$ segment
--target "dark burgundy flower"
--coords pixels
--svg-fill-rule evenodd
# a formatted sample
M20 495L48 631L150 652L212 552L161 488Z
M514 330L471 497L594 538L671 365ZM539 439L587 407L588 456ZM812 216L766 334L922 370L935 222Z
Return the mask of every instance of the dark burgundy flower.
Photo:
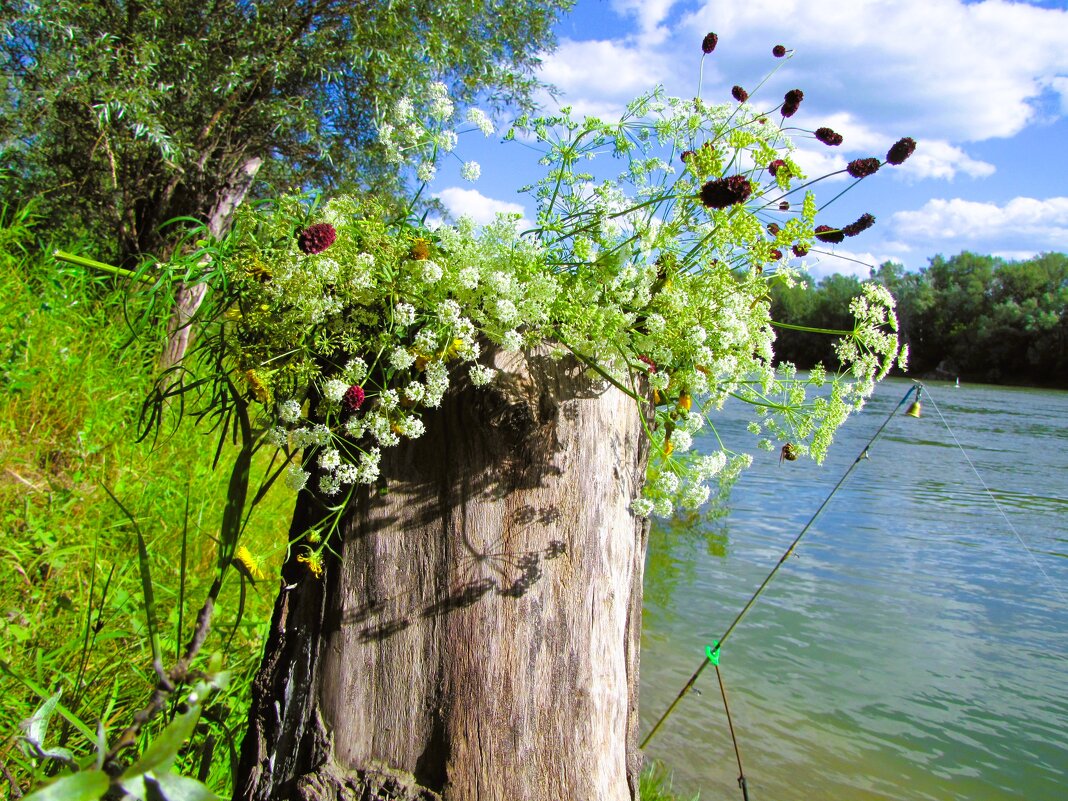
M790 203L784 200L779 203L778 207L780 211L788 211L790 208Z
M365 399L365 393L361 386L355 385L351 385L348 389L342 399L342 404L344 409L350 412L355 412L360 409Z
M783 159L777 159L769 163L768 170L772 176L776 176L779 170L787 165Z
M781 58L785 56L787 51L786 47L780 44L773 47L772 52L774 57Z
M815 138L824 144L830 146L838 146L844 141L842 135L827 127L821 127L815 130Z
M318 223L305 228L298 236L298 246L301 251L307 254L318 254L330 247L336 241L336 230L330 223Z
M865 213L855 221L843 227L842 231L846 237L851 237L855 236L871 227L875 222L875 217L869 213Z
M680 159L685 163L689 161L696 153L692 150L686 150L681 153Z
M905 161L914 151L916 147L916 143L911 137L904 137L894 144L887 153L886 161L893 165L899 165Z
M881 165L880 161L876 158L872 157L852 160L847 166L847 171L850 176L858 179L867 177L877 172Z
M780 226L776 223L772 222L767 225L767 231L772 235L777 235L781 230Z
M843 232L839 229L832 228L826 225L820 225L816 227L814 232L817 239L823 242L835 244L840 243L844 240L845 236Z
M787 92L784 97L784 102L781 109L781 113L783 117L792 117L797 111L804 96L802 90L798 89L794 89Z
M795 244L791 249L794 256L800 258L805 256L808 252L808 247L800 244Z
M747 91L740 86L736 85L732 89L732 95L734 99L740 103L745 102L749 96Z
M639 354L637 357L639 361L645 363L649 368L649 373L657 373L657 366L655 362L652 358L647 355L643 354Z
M781 250L777 249L772 249L770 253L771 260L778 260L782 259L783 254L782 254Z
M718 35L713 32L709 32L703 39L701 47L704 54L709 54L713 52L718 43Z
M708 181L701 189L700 197L703 204L709 208L718 209L723 209L733 205L745 202L752 195L753 187L749 180L741 175L734 175L729 177Z

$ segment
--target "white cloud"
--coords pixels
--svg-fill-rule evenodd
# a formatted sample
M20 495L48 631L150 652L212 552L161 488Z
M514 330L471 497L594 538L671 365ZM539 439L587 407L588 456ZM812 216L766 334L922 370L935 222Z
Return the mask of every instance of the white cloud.
M857 252L842 248L821 245L802 260L795 263L803 269L816 280L818 280L835 273L855 276L862 279L868 279L872 270L888 260L900 261L900 257L885 254L877 255L871 252Z
M564 103L617 101L622 98L624 102L651 88L663 80L669 69L665 59L651 50L622 41L606 40L564 40L556 51L544 57L538 77L565 92Z
M772 86L804 81L807 98L822 111L828 98L846 99L853 105L879 115L884 121L894 120L901 134L966 141L1014 135L1039 114L1033 103L1068 70L1068 11L1040 8L997 0L968 4L953 0L744 0L714 0L686 19L690 40L710 29L720 32L720 46L733 41L732 50L762 54L760 62L748 62L740 55L738 65L769 69L774 65L767 53L773 44L782 43L797 50L797 58L778 64L782 67Z
M488 197L474 189L467 189L456 187L449 187L433 195L440 200L454 217L458 218L466 216L472 219L476 224L483 225L493 222L498 214L515 214L524 215L525 209L518 203L499 200Z
M1061 250L1068 239L1068 197L1055 197L1042 200L1028 197L1016 197L1004 205L960 199L931 199L919 210L898 212L892 215L891 222L896 235L913 240L944 241L955 240L962 246L977 243L997 242L1000 250Z
M924 140L917 148L914 154L902 165L895 170L910 178L923 179L928 178L952 180L958 173L975 178L987 177L995 173L996 169L993 164L972 158L960 148L941 140Z
M641 40L651 44L660 43L668 34L668 29L662 24L675 4L677 0L612 0L611 6L618 14L634 16L638 24Z

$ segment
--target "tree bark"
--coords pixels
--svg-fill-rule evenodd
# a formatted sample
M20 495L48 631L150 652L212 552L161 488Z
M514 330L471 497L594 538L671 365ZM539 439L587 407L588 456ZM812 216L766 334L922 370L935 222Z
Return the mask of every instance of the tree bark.
M190 344L193 319L206 293L207 283L197 282L191 284L179 283L175 291L174 309L168 322L168 339L160 359L160 370L164 371L178 364L184 356ZM247 195L263 162L262 158L250 158L243 163L220 191L208 216L207 227L209 234L216 239L222 238L229 229L234 212Z
M637 703L642 574L647 528L628 510L643 481L649 445L634 401L618 390L592 383L577 362L527 354L498 354L493 359L502 370L492 387L451 391L441 409L427 416L427 432L421 439L383 452L383 474L389 492L365 492L343 523L338 554L318 581L290 553L261 669L254 683L250 727L244 742L235 799L442 799L446 801L515 801L557 799L616 801L638 798ZM314 503L302 493L292 531L299 533L313 520Z

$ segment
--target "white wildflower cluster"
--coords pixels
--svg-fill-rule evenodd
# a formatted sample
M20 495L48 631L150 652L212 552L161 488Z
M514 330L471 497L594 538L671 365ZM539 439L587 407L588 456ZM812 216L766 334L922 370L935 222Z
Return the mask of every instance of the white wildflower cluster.
M456 115L455 103L449 95L448 87L444 83L436 82L430 86L425 102L426 118L421 118L412 99L404 98L397 102L391 112L377 124L378 139L385 151L387 162L395 164L406 164L412 168L421 183L431 183L437 175L439 159L443 156L456 153L460 131L453 127ZM481 109L469 108L464 119L487 136L491 136L495 129L492 121ZM468 181L477 181L481 174L481 166L476 161L462 161L460 172L461 178Z
M392 220L366 200L342 196L312 210L301 198L281 198L273 208L242 209L235 225L235 249L222 266L234 305L226 311L220 341L263 407L267 442L305 452L302 466L287 470L285 485L334 497L380 480L382 451L425 434L424 411L440 406L453 381L484 388L499 381L494 354L544 346L584 363L593 380L632 391L648 420L653 455L645 488L630 508L640 517L701 508L717 483L734 477L747 461L706 435L710 414L732 395L768 412L753 421L754 434L772 448L781 441L821 459L834 431L899 357L892 297L881 287L869 284L851 306L857 327L838 347L848 374L829 378L819 369L803 379L787 366L775 371L769 289L776 280L793 281L792 273L766 268L773 251L812 241L816 204L810 194L787 214L778 202L799 172L781 129L744 112L654 93L629 108L629 123L575 122L566 115L523 121L512 130L546 146L547 178L529 188L539 206L534 235L523 235L511 216L478 228L469 219L428 231L420 222ZM377 127L388 156L429 181L441 153L457 159L456 109L444 84L435 84L422 102L422 118L411 101L400 101ZM597 183L576 164L607 151L625 160L619 177ZM736 176L746 181L754 202L720 205L722 179ZM470 109L465 120L489 136L495 129L486 114ZM461 177L477 179L480 167L467 161ZM766 168L775 158L784 164L773 177Z

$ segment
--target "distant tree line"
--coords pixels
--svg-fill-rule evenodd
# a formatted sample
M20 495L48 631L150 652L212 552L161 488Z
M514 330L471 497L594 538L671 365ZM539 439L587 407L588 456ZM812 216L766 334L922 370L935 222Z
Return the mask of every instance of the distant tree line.
M1046 253L1025 261L1007 261L993 256L964 252L948 258L937 256L917 272L908 272L899 264L888 262L871 271L871 278L885 285L897 299L900 328L910 348L909 374L913 376L1015 384L1068 387L1068 254ZM860 278L833 274L806 288L779 285L773 293L772 318L779 322L825 329L851 328L848 300L859 292ZM777 357L805 369L821 362L827 369L836 366L832 337L783 329L777 333Z

